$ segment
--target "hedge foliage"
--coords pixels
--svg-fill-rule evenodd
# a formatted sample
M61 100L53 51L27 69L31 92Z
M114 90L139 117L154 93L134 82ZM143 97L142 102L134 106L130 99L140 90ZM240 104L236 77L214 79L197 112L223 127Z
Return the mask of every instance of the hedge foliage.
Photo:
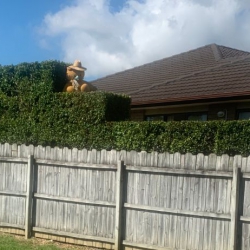
M183 121L181 122L143 122L139 123L135 122L128 122L114 123L112 130L114 148L119 150L123 149L128 150L134 150L139 151L143 150L148 151L167 152L194 153L192 154L202 153L206 154L215 153L219 155L224 154L234 155L238 154L245 155L250 155L250 121L209 121L205 122L189 121Z
M48 93L38 96L32 93L24 95L9 97L4 94L0 94L0 142L21 143L39 145L37 144L54 146L58 145L72 147L72 146L83 147L89 144L89 140L93 140L95 136L99 137L99 134L92 134L96 132L95 128L101 125L105 126L105 122L110 121L117 121L129 119L130 102L130 98L126 96L111 93L97 92L91 92L89 93ZM113 110L116 106L116 111Z
M130 98L127 96L101 92L81 93L60 93L66 81L66 68L67 64L55 61L46 61L41 63L25 63L14 66L0 66L0 143L11 143L66 147L71 148L104 149L147 151L193 153L202 153L207 154L212 153L221 154L225 153L232 155L239 154L250 155L250 121L220 121L198 122L185 121L181 122L139 122L123 121L129 119Z
M94 139L93 129L108 121L115 121L128 120L130 111L130 99L128 96L102 92L80 93L63 93L61 92L66 82L66 63L57 61L43 61L45 62L23 63L16 65L0 66L0 142L21 143L39 145L37 144L55 146L55 145L73 147L71 146L83 147L90 144L98 139Z
M15 65L0 66L0 91L10 96L14 96L19 95L25 93L27 89L31 89L35 91L38 85L40 85L40 89L43 88L48 91L57 92L61 92L66 82L66 66L69 66L66 63L57 61L44 61L42 62L27 63L23 63Z
M234 121L224 122L220 121L200 122L171 122L167 123L161 122L106 122L97 124L81 123L79 118L76 122L71 121L67 115L58 111L54 119L51 115L48 120L43 119L36 121L30 117L19 117L15 119L0 120L0 142L16 143L21 144L21 143L37 145L77 148L97 149L98 150L105 149L145 151L150 152L154 151L161 152L176 152L185 153L189 152L194 154L201 153L208 154L210 153L236 155L234 154L250 155L250 121Z

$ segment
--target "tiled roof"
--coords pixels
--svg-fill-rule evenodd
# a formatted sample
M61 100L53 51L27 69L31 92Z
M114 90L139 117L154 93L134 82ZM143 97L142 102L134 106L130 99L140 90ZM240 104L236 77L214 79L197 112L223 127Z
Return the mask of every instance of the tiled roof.
M250 96L250 56L246 56L245 58L236 60L231 62L208 69L171 80L163 82L159 84L154 84L150 87L133 92L132 96L134 105L139 105L153 103L155 104L160 103L166 103L182 101L208 99L225 97Z
M216 84L213 80L213 72L223 71L223 64L227 68L234 64L233 62L240 64L241 61L247 63L244 59L250 55L250 53L214 44L212 44L200 48L156 61L102 78L96 80L91 83L101 90L119 93L124 93L130 95L132 98L132 105L138 103L152 103L158 100L157 102L169 99L174 97L174 95L189 98L189 91L193 96L196 92L199 96L208 89L203 89L209 81L213 81L214 91L216 90ZM221 76L225 86L227 80ZM221 88L223 84L220 84L217 88ZM231 75L227 74L227 78ZM178 82L178 88L177 86L176 82ZM218 77L218 82L220 82Z
M223 46L219 46L219 49L221 53L222 58L224 59L228 58L233 57L245 56L250 54L249 52L242 51L235 49L230 48Z

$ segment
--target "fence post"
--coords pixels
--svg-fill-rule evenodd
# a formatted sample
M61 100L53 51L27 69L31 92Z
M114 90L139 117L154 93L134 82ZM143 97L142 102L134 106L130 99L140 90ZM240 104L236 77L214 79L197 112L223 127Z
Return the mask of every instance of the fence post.
M231 225L230 244L230 250L236 250L237 237L237 233L238 211L239 193L239 187L240 179L239 177L240 173L240 169L236 164L233 168L233 176L232 185L231 204Z
M116 179L116 203L115 222L115 250L120 250L121 248L121 240L122 220L122 215L123 197L123 189L124 171L124 162L122 161L118 161Z
M27 179L27 188L26 201L26 205L25 224L25 237L26 239L30 238L31 234L31 228L32 218L31 220L32 214L32 202L33 186L34 160L34 159L33 155L29 155L28 160Z

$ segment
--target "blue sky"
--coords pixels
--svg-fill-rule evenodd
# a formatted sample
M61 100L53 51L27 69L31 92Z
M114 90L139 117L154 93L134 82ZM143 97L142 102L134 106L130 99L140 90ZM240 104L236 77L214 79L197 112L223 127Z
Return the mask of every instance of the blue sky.
M51 13L55 13L67 6L72 5L73 0L1 0L0 5L0 64L2 65L17 64L23 62L28 62L48 60L62 60L63 57L58 39L53 40L53 49L43 49L39 44L39 29L46 14ZM119 11L125 3L124 0L110 0L110 10L113 12Z
M58 60L71 63L76 59L82 60L83 65L87 68L86 79L93 79L133 67L202 46L213 43L250 51L250 1L244 0L148 0L13 0L1 0L0 5L0 64L4 65L47 60Z
M70 1L56 0L40 0L36 1L24 0L2 0L0 4L0 64L4 65L9 64L16 64L22 62L28 62L45 60L50 59L60 59L60 49L55 51L54 50L50 51L45 50L40 47L38 41L39 37L37 31L46 13L58 11L59 8Z

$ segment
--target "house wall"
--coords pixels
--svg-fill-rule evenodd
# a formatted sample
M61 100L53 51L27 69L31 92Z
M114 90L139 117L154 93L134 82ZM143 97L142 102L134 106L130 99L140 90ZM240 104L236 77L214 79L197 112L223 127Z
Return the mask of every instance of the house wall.
M131 120L134 121L142 121L144 120L146 116L165 115L169 115L194 112L200 113L198 112L208 112L208 105L199 105L197 106L193 105L179 106L175 105L177 106L159 107L151 107L143 109L137 110L131 110Z
M131 110L131 115L130 119L133 121L143 121L144 119L144 110L137 110L139 111L135 110Z
M233 120L237 119L237 111L236 113L237 107L237 103L228 103L226 104L215 104L209 105L208 116L208 120ZM221 118L220 119L217 115L219 111L221 111L225 112L225 116Z
M242 101L238 101L230 102L222 102L202 104L193 104L179 105L160 107L150 107L138 109L131 109L131 121L143 121L146 116L165 115L169 117L175 114L182 114L199 113L203 113L207 114L207 120L234 120L238 119L238 111L243 110L250 110L250 100L246 100ZM225 112L225 117L218 117L219 110Z

